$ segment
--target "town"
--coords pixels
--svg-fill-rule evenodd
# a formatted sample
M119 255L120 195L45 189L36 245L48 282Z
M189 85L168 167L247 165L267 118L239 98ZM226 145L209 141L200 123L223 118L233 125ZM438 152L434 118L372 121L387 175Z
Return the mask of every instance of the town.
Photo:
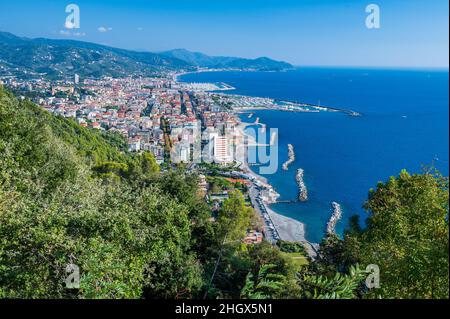
M49 81L45 79L22 80L13 77L0 79L1 83L24 97L28 97L34 102L53 114L73 119L82 126L117 133L127 139L129 152L150 151L160 164L170 161L172 163L187 163L199 161L201 154L195 154L192 146L202 141L205 146L210 141L215 145L203 159L226 164L234 162L232 154L233 143L228 138L224 138L225 132L234 133L239 121L233 111L237 107L246 108L275 107L274 100L239 96L231 96L215 93L208 93L208 91L221 88L212 84L192 84L175 82L173 74L164 77L146 78L123 78L81 79L77 74L72 81Z
M228 198L229 185L238 185L246 196L248 205L253 206L261 219L260 226L248 231L248 236L242 240L247 243L261 243L264 237L274 244L281 239L271 215L269 205L276 202L279 196L266 180L249 169L246 156L247 137L244 131L247 124L241 122L238 116L240 112L249 112L253 109L281 109L285 107L268 98L253 97L224 94L219 92L233 88L225 83L212 84L208 83L188 83L178 82L176 72L150 78L133 77L121 78L82 79L76 74L73 79L52 81L43 77L31 80L12 77L0 77L0 85L5 85L22 99L28 98L41 107L56 116L72 119L83 127L118 134L126 140L128 151L133 153L150 152L163 170L175 165L186 165L200 175L199 191L211 206L213 212L218 210L222 202ZM221 177L211 177L211 165L219 167Z

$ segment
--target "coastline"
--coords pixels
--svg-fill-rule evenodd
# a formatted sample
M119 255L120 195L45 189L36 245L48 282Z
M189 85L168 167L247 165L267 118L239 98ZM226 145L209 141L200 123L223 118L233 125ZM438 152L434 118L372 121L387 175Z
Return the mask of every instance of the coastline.
M318 176L315 184L309 185L314 190L322 190L306 205L272 205L272 207L280 213L300 220L306 224L307 238L314 242L320 242L327 230L327 222L330 218L329 206L332 201L338 201L345 205L343 220L337 223L336 231L340 236L347 222L346 216L350 214L359 214L364 217L360 207L360 202L366 199L367 194L364 190L368 189L374 185L370 181L378 181L381 174L391 174L389 170L394 169L391 163L383 160L389 156L384 155L377 159L379 173L362 166L360 160L354 160L359 154L366 161L376 155L376 151L367 147L365 141L370 134L364 133L354 135L349 133L360 130L363 124L357 119L342 118L337 114L330 114L330 125L321 128L323 121L322 116L311 116L311 121L307 120L303 116L299 116L299 121L308 132L307 134L309 138L321 137L326 134L334 137L324 140L325 147L321 149L307 144L303 149L307 161L312 159L311 164L304 164L312 176ZM377 124L370 120L373 114L369 113L385 103L380 97L365 105L364 100L367 94L348 99L346 94L341 95L343 83L334 79L327 79L324 83L328 83L336 89L320 98L343 106L361 104L361 111L368 114L366 123L370 129L376 129ZM279 96L272 94L266 94L266 89L256 83L248 88L241 89L240 81L238 81L239 75L229 75L203 73L201 77L192 76L180 77L179 80L187 82L201 80L208 82L222 80L236 81L237 91L225 92L219 95L237 95L241 90L248 96ZM314 171L320 166L326 165L329 146L333 147L334 139L344 146L342 151L353 156L347 161L337 161L335 168L336 177L331 178L327 175L315 175ZM280 193L287 198L295 198L295 189L291 182L283 184L283 173L279 177L267 176ZM276 127L283 127L283 123L289 123L290 128L294 126L294 120L290 121L290 115L279 112L275 112L262 122L272 123ZM398 123L395 117L408 114L406 110L400 109L399 113L384 122L390 127L410 127L416 123L410 115L406 121L404 116ZM287 91L281 91L280 95L283 101L291 99L301 101L305 99L321 102L312 94L307 93L304 97L299 94L292 94ZM385 80L390 73L384 73L380 75L374 75L373 79L361 78L362 83L372 84L384 90L384 81L377 80ZM239 113L257 111L272 108L246 107L237 106L233 111L245 122L253 122L247 116ZM358 167L363 174L355 178L355 186L351 186L344 182L351 166ZM397 160L406 162L415 157L413 145L406 143L411 151L405 152L405 155L391 155ZM409 98L406 88L401 97L415 107L419 107L422 103ZM448 151L445 157L445 148L449 149L448 145L439 150L440 158L448 159ZM313 80L319 80L321 84L324 80L318 75L306 73ZM299 75L291 78L300 84L307 82ZM341 134L336 134L335 129L343 124L345 129ZM291 138L283 141L283 149L285 143L301 144ZM358 148L346 146L349 141L353 144L357 144L363 152L359 153ZM283 85L274 83L274 90L281 90ZM342 75L353 77L355 72L346 72ZM335 158L342 158L344 154L331 154ZM391 103L397 104L401 101L394 98ZM251 169L258 173L258 168L251 165ZM271 79L271 77L261 76L261 79ZM326 187L328 180L333 187ZM442 166L443 160L435 161ZM325 74L333 74L331 70ZM346 197L341 193L345 190ZM248 79L254 79L249 74ZM294 131L287 129L287 133ZM410 167L410 171L417 168ZM287 81L283 78L280 82ZM338 109L333 112L329 113L337 113ZM305 207L305 214L302 207Z
M253 137L245 132L246 127L255 123L244 123L238 115L253 110L269 110L290 111L282 108L274 108L265 106L257 107L250 107L245 107L233 108L232 111L238 122L237 130L239 138L241 142L236 155L237 161L241 163L241 168L245 174L251 181L253 186L251 187L250 196L253 206L259 213L264 221L266 219L266 227L273 228L274 236L267 235L268 233L266 228L265 234L268 241L275 243L277 238L283 240L293 242L299 242L303 244L309 256L314 259L317 256L318 244L309 242L306 238L306 225L302 222L275 212L269 205L276 203L280 196L269 183L267 179L253 171L250 167L248 161L245 151L248 145L255 146L256 142ZM188 74L219 71L217 70L200 70L196 71L174 74L174 81L180 82L179 77ZM262 187L266 189L266 196L261 196L261 192L257 190ZM260 123L258 124L263 126L266 124Z
M172 75L173 81L180 83L182 82L180 80L179 82L179 77L190 74L206 73L211 72L217 72L236 71L243 71L239 69L199 69L195 71L189 71L179 72Z
M304 102L286 99L278 99L274 98L270 107L265 106L257 107L252 106L250 107L239 107L239 110L233 110L238 113L250 110L266 109L271 110L276 110L290 112L312 113L327 112L336 112L345 114L351 117L360 117L365 116L361 113L345 107L332 107L319 104L308 103ZM201 69L194 71L190 71L180 72L172 74L173 82L186 84L190 82L184 82L179 79L182 76L190 74L194 74L218 72L255 72L255 70L227 69ZM196 89L199 91L210 92L215 92L232 96L234 94L219 92L222 91L234 91L236 88L224 82L217 82L215 83L196 83L199 84L208 84L215 87L210 89L202 90L204 89ZM236 96L247 97L257 97L250 95L241 95L237 94ZM222 87L216 85L219 83Z
M273 197L262 197L262 200L258 204L258 192L254 189L250 192L252 202L264 220L264 212L266 212L270 219L270 222L281 240L292 242L299 242L303 244L308 254L311 258L315 258L317 256L318 244L309 242L306 238L306 225L302 222L275 212L269 205L276 203L276 199L280 196L268 182L267 178L260 175L255 172L250 168L245 154L241 151L237 156L245 174L259 182L253 182L253 188L261 187L261 185L273 192ZM238 117L238 128L239 136L246 141L252 141L253 137L249 135L245 132L245 128L250 125L254 125L251 123L245 123ZM244 149L248 146L246 144L242 144ZM264 207L256 207L261 204Z

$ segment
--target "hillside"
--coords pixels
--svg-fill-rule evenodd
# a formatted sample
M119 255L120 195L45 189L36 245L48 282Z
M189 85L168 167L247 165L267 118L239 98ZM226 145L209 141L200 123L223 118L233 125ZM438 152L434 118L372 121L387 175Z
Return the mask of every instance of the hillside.
M250 221L250 209L245 206L243 196L238 192L232 193L218 222L210 223L211 211L197 192L198 180L195 175L176 172L161 173L151 154L131 155L120 149L120 139L80 126L73 121L51 115L29 101L20 101L0 87L0 298L88 299L199 298L206 292L212 298L223 296L238 297L246 275L257 264L253 262L238 272L224 261L222 273L230 278L224 285L219 281L210 286L209 281L225 231L237 239L242 237ZM80 270L80 287L69 290L65 283L67 265L76 265ZM229 259L242 255L241 251L228 247L225 257ZM286 271L284 261L279 257L280 270ZM269 245L266 250L277 252Z
M19 100L0 87L0 298L19 299L54 298L113 299L211 298L280 299L421 298L448 298L448 237L448 179L435 172L411 175L404 171L370 191L364 207L368 213L366 228L362 229L357 218L352 218L343 239L331 234L322 241L317 259L313 261L304 258L304 249L300 243L279 242L277 248L266 241L256 245L246 244L241 241L257 220L254 212L238 189L227 185L229 198L224 201L212 221L211 208L198 193L198 177L194 174L186 174L183 168L161 173L152 154L128 154L120 137L84 128L71 120L53 116L27 100ZM377 265L383 270L381 288L373 289L362 288L368 273L357 265ZM67 277L66 268L75 264L80 270L80 287L69 290L65 284Z
M253 69L263 71L279 71L294 68L291 64L285 62L277 61L264 57L253 59L246 59L234 57L210 56L197 52L193 52L183 49L177 49L175 50L168 51L161 53L161 54L167 57L179 59L197 67L210 68L226 68L249 69Z
M276 61L266 58L261 58L253 60L229 57L212 57L199 53L194 53L184 50L177 50L161 53L139 52L115 48L92 43L70 40L56 40L40 38L34 39L19 37L7 32L0 32L0 76L11 75L17 75L23 77L30 77L40 75L44 75L52 79L71 78L76 74L85 77L100 77L104 76L121 77L132 75L143 76L152 76L162 71L192 70L198 67L251 69L267 71L280 70L291 68L291 64Z
M131 74L144 76L153 75L160 70L170 70L189 69L193 67L181 60L147 52L138 52L114 48L98 44L68 40L53 40L40 38L36 39L20 38L8 33L0 32L0 75L17 74L24 76L29 75L43 74L51 78L73 77L74 73L84 77L99 77L104 76L123 77Z

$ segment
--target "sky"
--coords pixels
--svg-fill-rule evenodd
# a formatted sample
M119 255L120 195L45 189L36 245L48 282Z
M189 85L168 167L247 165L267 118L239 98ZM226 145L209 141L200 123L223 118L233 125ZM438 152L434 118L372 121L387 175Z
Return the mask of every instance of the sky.
M358 66L381 67L449 67L449 4L447 0L225 0L129 0L125 1L107 0L42 0L38 1L24 0L0 0L0 30L27 37L66 38L103 44L133 50L158 52L178 48L183 48L212 55L235 56L250 58L264 56L286 61L299 66ZM65 29L66 6L73 3L80 7L80 29ZM377 4L380 10L380 27L369 29L366 25L366 7L370 4Z

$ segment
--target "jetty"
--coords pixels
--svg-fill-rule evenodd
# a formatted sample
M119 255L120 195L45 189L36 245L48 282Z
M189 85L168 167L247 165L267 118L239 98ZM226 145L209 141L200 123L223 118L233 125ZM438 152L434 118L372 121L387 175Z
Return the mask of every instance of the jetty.
M292 100L275 100L276 103L283 103L294 106L303 107L307 107L320 111L336 112L340 112L348 115L352 117L360 117L364 115L360 113L349 109L343 108L338 108L334 107L324 106L319 103L320 104L314 104L308 103Z
M304 202L306 202L308 199L308 192L306 186L304 182L304 170L300 168L300 169L297 170L296 179L299 189L299 201Z
M295 160L295 155L294 148L292 144L288 144L288 160L282 165L282 169L287 171L288 170L288 166L294 162Z
M331 234L335 234L335 230L337 222L342 218L342 210L340 204L339 204L336 202L332 202L333 212L333 213L327 225L327 233L331 235Z

